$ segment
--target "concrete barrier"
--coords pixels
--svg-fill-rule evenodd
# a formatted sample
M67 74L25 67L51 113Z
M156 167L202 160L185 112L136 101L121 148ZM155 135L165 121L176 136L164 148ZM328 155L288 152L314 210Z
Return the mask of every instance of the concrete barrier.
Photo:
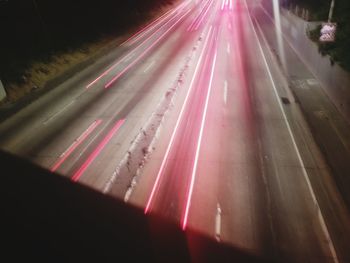
M1 101L6 98L6 92L0 79L0 101Z
M328 55L322 56L319 51L317 44L310 40L307 34L308 30L314 29L321 22L308 22L298 17L288 10L283 9L281 10L282 16L281 18L282 30L284 34L299 55L303 61L322 84L324 90L336 107L347 120L350 124L350 73L341 68L340 66L332 62Z

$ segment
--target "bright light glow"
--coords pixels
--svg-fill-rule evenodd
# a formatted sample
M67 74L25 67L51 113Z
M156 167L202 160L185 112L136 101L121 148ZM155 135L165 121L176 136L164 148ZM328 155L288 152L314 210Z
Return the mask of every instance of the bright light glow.
M127 58L132 55L133 55L134 52L146 42L149 40L156 34L164 27L172 21L178 17L178 14L176 15L163 25L154 32L138 45L129 52L104 72L97 78L85 87L88 89L97 82L103 77L105 76L112 70L116 67Z
M202 22L204 18L208 12L213 2L213 0L208 0L205 4L201 10L199 14L194 20L191 24L187 29L187 31L197 30L200 25Z
M215 43L215 51L214 58L212 64L211 72L208 91L207 92L204 110L202 118L201 123L200 131L197 143L197 147L193 166L189 191L187 195L187 200L185 209L185 213L183 218L182 227L184 231L187 225L189 209L191 204L191 200L196 174L197 169L200 150L201 146L202 138L208 107L210 94L211 92L214 73L217 55L217 43Z
M170 140L169 144L167 148L159 170L149 198L146 205L144 212L146 215L150 210L151 204L153 200L154 196L155 193L158 187L160 179L162 175L172 146L175 138L176 133L177 134L180 122L184 113L185 107L186 107L189 96L194 86L194 82L203 58L205 52L209 37L211 34L212 27L210 27L207 37L204 44L203 49L198 62L195 69L192 79L183 104L178 118Z
M62 164L71 154L92 132L98 125L102 123L102 121L103 120L99 119L95 121L83 132L83 134L76 139L70 146L66 151L61 154L58 160L52 167L50 170L51 172L55 172Z
M275 28L278 45L279 54L280 56L282 65L284 70L287 71L287 65L285 57L284 47L282 38L281 21L280 15L279 0L273 0L273 9L275 21Z
M162 40L164 36L178 24L191 10L189 10L183 15L166 31L159 37L158 37L156 41L151 45L143 52L142 52L140 56L131 63L124 69L119 73L111 80L105 85L105 88L108 88L118 79L127 71L145 56L158 42Z
M184 2L174 9L175 10L170 10L157 19L141 30L137 33L121 44L122 45L126 44L129 41L131 41L130 45L137 41L140 37L147 33L148 32L141 33L144 31L148 28L154 25L152 29L162 22L164 21L159 21L163 18L166 19L171 15L177 12L181 9L185 7L184 6L189 4L189 1L185 2ZM150 31L151 29L147 30ZM136 39L131 39L134 38Z
M221 233L221 211L222 213L220 205L218 202L217 207L217 211L215 221L215 236L217 241L219 242L222 240L220 239Z
M290 125L285 112L278 93L277 88L270 69L265 55L257 33L254 27L252 19L249 12L247 3L248 2L244 1L249 18L250 23L257 41L259 48L261 54L268 74L273 88L274 93L280 109L282 113L284 121L286 125L290 136L300 164L302 168L303 174L310 192L313 202L319 207L317 199L310 181L309 176L302 158L294 136ZM318 218L320 223L326 237L328 241L327 243L329 247L330 251L332 255L332 259L335 263L339 263L338 257L332 240L323 216L321 211L319 209Z
M170 10L164 14L154 21L152 22L148 25L133 35L121 44L119 45L121 46L126 44L126 43L130 44L131 45L137 41L140 38L148 32L146 31L149 31L158 25L158 24L163 21L159 21L163 18L166 19L167 17L165 16L169 15L169 16L175 12L177 10ZM132 43L128 43L129 41ZM150 30L147 30L148 29Z
M224 103L227 104L227 100L228 88L228 83L226 79L224 82Z
M77 182L85 171L100 153L111 139L114 135L119 129L123 124L125 121L125 119L121 119L123 120L119 120L115 125L109 132L102 141L83 164L76 172L71 179L73 181Z
M207 14L210 8L213 3L213 1L209 1L211 2L208 4L206 9L204 13L201 17L195 28L195 30L197 30L203 21L204 18Z

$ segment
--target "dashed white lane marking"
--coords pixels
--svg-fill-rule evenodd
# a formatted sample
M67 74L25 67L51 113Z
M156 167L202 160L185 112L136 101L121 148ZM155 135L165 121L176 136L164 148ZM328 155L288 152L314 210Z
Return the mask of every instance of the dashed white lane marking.
M222 212L219 202L217 205L216 215L215 224L215 237L218 242L222 241L221 240L221 212Z
M45 125L49 122L51 121L63 112L71 105L76 101L74 100L72 101L66 105L61 109L57 112L55 113L44 121L43 124Z
M126 54L126 57L124 57L123 61L126 62L128 61L135 56L135 51L130 52L127 56Z
M226 79L224 82L224 101L226 105L227 103L227 99L228 87L228 83Z

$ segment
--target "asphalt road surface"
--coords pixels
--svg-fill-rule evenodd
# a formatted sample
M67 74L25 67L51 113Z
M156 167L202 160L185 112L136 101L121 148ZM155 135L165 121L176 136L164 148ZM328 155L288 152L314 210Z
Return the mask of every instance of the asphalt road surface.
M80 73L60 85L0 124L0 149L14 153L73 180L118 197L122 197L131 204L144 208L145 213L158 213L178 222L183 229L194 228L221 242L228 243L279 262L350 262L350 254L346 247L350 242L349 215L337 191L328 168L289 89L280 67L268 48L253 12L248 11L260 8L257 1L233 0L198 0L194 1L179 1L176 6ZM122 160L132 153L131 145L135 148L135 140L147 122L152 122L152 116L172 88L175 92L159 127L152 143L152 150L142 164L132 188L117 188L118 183L123 181L123 173L118 173ZM106 185L113 176L113 183L106 192Z

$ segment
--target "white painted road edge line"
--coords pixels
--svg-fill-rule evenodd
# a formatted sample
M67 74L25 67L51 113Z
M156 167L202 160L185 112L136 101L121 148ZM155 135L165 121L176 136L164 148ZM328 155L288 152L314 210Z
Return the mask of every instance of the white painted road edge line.
M273 79L272 74L268 65L267 60L264 53L257 33L254 27L252 19L249 12L248 6L246 0L244 1L248 14L250 23L253 30L259 46L259 49L261 53L270 79L272 84L275 95L289 133L299 161L309 190L313 201L316 206L317 206L318 210L319 219L320 223L328 242L328 245L335 263L339 263L339 261L335 249L333 242L330 236L323 216L314 192L307 172L302 158L295 139L285 112L283 106L279 97L277 89Z

